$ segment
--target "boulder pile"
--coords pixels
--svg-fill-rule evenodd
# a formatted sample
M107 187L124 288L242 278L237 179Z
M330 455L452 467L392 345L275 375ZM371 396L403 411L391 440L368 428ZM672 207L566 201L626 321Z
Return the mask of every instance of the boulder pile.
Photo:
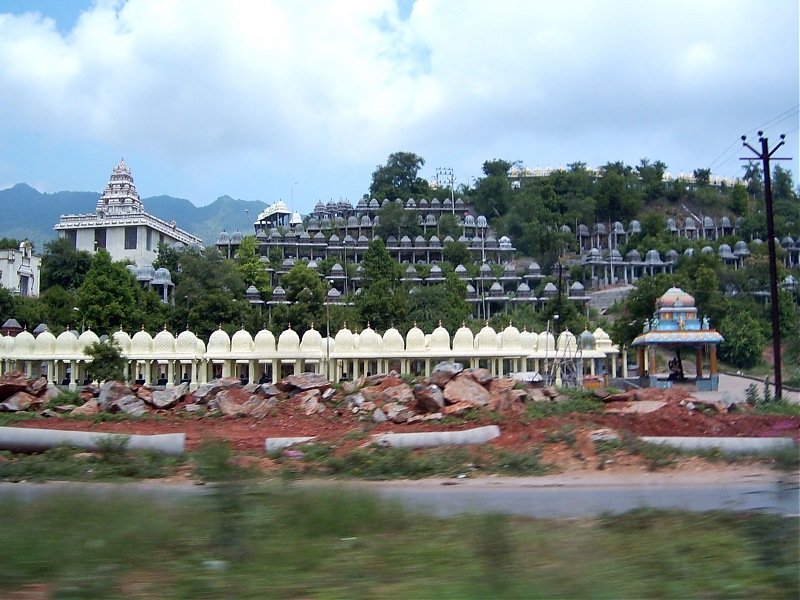
M446 416L461 416L473 409L484 408L506 416L518 416L525 412L525 402L557 402L566 398L552 388L532 388L507 378L494 378L487 369L464 369L460 363L442 362L436 366L429 377L408 384L395 372L365 377L352 382L344 382L338 390L322 374L304 373L285 377L275 384L242 383L238 378L222 378L203 384L195 392L189 392L187 383L165 389L153 389L140 385L127 385L118 381L110 381L98 386L87 386L77 395L69 394L72 403L52 401L64 393L43 378L28 380L23 372L11 372L0 377L0 411L37 411L45 417L59 417L63 415L90 416L103 412L128 414L136 417L151 412L178 409L191 413L207 413L263 419L275 413L289 401L294 408L309 417L332 410L340 414L346 411L360 420L399 423L439 420Z

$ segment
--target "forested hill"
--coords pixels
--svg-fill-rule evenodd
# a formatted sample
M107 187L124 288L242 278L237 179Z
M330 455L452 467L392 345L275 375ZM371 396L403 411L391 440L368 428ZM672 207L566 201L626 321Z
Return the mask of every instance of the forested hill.
M2 212L0 223L0 238L28 239L34 242L37 253L41 253L46 242L55 238L57 234L53 229L62 214L94 213L100 194L95 192L70 192L42 193L25 184L18 184L11 188L0 191L0 205ZM205 245L213 244L223 228L229 231L239 230L246 234L253 233L253 221L266 206L264 202L239 200L223 196L207 206L197 207L188 200L166 196L158 196L142 199L146 211L166 221L175 220L179 227L201 237Z

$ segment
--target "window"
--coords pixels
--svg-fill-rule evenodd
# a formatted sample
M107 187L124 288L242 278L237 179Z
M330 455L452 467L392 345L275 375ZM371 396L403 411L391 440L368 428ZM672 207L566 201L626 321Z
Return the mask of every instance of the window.
M125 227L125 250L134 250L137 248L137 244L138 228L134 226L135 227Z
M77 249L77 230L67 230L65 233L65 238L69 240L70 240L71 243L73 248Z
M152 230L148 228L147 227L146 234L146 249L148 252L152 251Z
M95 251L101 248L106 249L106 228L99 228L95 230Z
M20 295L25 297L29 295L29 278L26 276L20 276L19 283L19 291Z

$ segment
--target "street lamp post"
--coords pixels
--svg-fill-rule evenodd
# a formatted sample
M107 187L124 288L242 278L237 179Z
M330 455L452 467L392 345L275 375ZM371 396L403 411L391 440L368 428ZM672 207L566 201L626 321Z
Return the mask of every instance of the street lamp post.
M76 311L80 314L81 318L81 333L83 333L85 329L85 318L83 313L81 309L77 307L74 307L72 311Z

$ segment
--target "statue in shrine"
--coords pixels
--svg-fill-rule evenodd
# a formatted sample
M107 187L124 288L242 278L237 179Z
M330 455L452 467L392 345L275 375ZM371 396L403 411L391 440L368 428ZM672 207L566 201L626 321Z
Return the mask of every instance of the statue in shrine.
M682 360L680 354L680 349L676 349L676 355L673 359L669 361L668 366L670 371L669 378L671 380L684 380L685 378L682 364Z

